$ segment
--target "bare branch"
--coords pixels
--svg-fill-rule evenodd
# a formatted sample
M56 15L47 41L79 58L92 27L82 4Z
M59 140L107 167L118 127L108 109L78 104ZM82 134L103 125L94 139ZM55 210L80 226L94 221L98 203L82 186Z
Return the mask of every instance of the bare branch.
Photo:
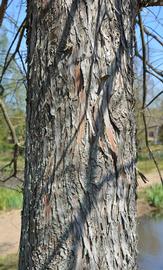
M146 146L148 150L150 157L152 158L158 172L162 184L163 186L163 180L160 169L159 168L158 164L150 148L148 140L148 134L146 120L145 113L144 109L148 107L153 101L152 101L145 106L146 96L147 89L146 76L147 71L146 64L147 66L146 55L146 49L144 35L144 29L140 13L138 15L140 30L141 35L142 49L143 54L142 58L143 62L143 99L142 112L143 120L145 131L145 140Z
M147 61L146 60L146 65L157 74L162 77L163 77L163 71L161 71L157 69ZM141 56L138 52L137 50L136 52L136 56L142 60L143 60L143 56Z
M163 94L163 91L160 92L144 107L146 108L151 105L154 101L155 100L162 94Z
M146 146L148 150L150 157L152 158L158 172L162 185L163 185L163 180L160 169L159 168L158 164L154 156L152 151L151 150L149 146L148 137L147 125L146 123L145 114L143 111L143 121L145 129L145 140Z
M2 0L0 7L0 27L2 24L5 12L7 8L8 0Z
M142 46L143 58L142 56L143 64L143 96L142 109L144 109L146 101L147 87L146 72L146 46L144 36L144 29L141 16L139 12L138 15L138 17L140 29L141 36Z
M155 39L161 46L163 46L163 42L158 36L151 32L145 27L144 28L144 32L148 35Z
M3 95L5 90L2 84L0 84L0 96L2 96Z
M159 37L162 39L163 38L162 35L161 35L154 29L148 25L147 27L152 30L152 33L154 33Z
M0 100L0 107L2 111L4 118L9 129L11 134L13 143L14 145L14 149L13 158L10 163L5 166L2 169L1 167L1 171L8 166L11 166L13 163L13 171L12 175L6 178L5 181L6 181L10 178L14 176L15 178L17 174L17 162L19 151L19 146L18 141L15 130L11 122L5 107L5 105L1 99Z
M142 7L157 6L163 6L163 0L142 0L144 1L140 1L140 6Z
M23 183L23 179L22 179L18 177L13 173L14 174L12 174L5 178L0 180L0 182L5 183L11 179L13 178L18 180L18 181Z
M23 58L19 50L18 53L20 60L22 64L23 70L26 77L27 77L27 73L26 68L24 63ZM22 72L21 71L21 73L22 73Z
M2 72L0 79L0 83L2 82L3 76L8 67L13 59L14 59L16 54L19 50L21 43L24 33L26 25L26 18L25 18L22 23L17 32L8 50L5 58L5 61ZM17 44L16 48L14 52L11 56L9 60L8 59L11 49L14 43L18 36L19 35L18 43Z
M162 72L157 69L152 65L145 59L146 67L146 72L153 76L159 80L163 83L163 79L160 77L163 77L163 72ZM135 56L136 56L143 61L143 56L140 55L138 51L136 36L136 32L134 36L134 40ZM139 23L137 20L137 24L139 25ZM148 65L148 69L147 67ZM143 28L144 30L144 27Z
M154 73L151 71L147 69L147 73L151 74L153 76L161 82L163 83L163 79L162 79Z
M18 144L18 140L16 134L16 133L12 124L7 113L5 106L2 100L0 98L0 106L5 120L7 124L11 134L12 138L14 144Z

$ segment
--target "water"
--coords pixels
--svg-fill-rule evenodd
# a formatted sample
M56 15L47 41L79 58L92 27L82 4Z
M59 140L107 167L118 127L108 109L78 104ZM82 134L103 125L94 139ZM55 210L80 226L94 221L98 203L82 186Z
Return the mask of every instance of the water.
M138 230L139 240L138 244L139 256L138 261L140 270L163 270L163 214L162 216L158 215L146 216L138 220Z

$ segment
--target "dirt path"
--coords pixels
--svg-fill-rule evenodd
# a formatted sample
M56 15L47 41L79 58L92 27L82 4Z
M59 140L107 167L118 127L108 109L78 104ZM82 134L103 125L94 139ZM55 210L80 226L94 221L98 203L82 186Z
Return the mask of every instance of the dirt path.
M160 184L161 182L160 178L159 177L158 172L155 170L147 174L145 174L145 175L148 180L147 184L146 182L145 184L139 176L138 178L138 191L140 191L155 184ZM147 201L142 198L137 200L137 216L140 217L146 214L148 214L155 209L149 205ZM163 175L163 171L161 171L162 176Z
M10 254L15 254L18 252L20 233L20 210L13 210L9 212L4 212L0 214L0 256L2 256Z
M1 256L18 252L19 245L20 231L20 210L11 210L13 211L2 213L0 213L0 254ZM146 175L146 176L149 180L149 182L145 184L143 182L139 177L138 179L138 185L139 183L138 190L139 190L160 182L159 176L158 175L156 171L154 171ZM145 202L142 200L138 200L137 209L138 207L138 216L140 216L151 211L151 209L147 202Z

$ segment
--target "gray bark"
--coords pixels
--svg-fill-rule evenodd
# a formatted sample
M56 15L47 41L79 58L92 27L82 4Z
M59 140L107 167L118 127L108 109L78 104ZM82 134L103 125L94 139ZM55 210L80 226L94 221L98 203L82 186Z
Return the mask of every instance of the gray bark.
M132 61L133 32L136 4L133 0L95 0L90 2L77 0L71 1L30 0L27 7L28 15L28 31L27 35L28 49L28 82L27 105L26 158L24 194L24 204L22 216L22 226L20 250L19 270L34 269L38 270L55 269L61 270L86 269L90 270L105 269L116 270L120 269L132 270L137 269L136 260L135 192L136 188L135 169L136 152L135 147L135 130Z

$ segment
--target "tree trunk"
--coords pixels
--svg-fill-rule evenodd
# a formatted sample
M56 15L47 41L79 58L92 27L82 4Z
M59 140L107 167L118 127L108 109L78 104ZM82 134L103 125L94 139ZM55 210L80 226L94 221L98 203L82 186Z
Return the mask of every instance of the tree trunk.
M137 269L136 262L136 245L135 196L136 188L135 163L136 158L132 58L133 35L135 12L137 8L136 0L96 0L89 2L85 0L62 1L58 0L29 0L27 9L28 25L27 41L28 45L28 82L27 105L26 158L23 213L20 252L19 269L52 270L87 270L105 269L114 270L120 269L133 270Z

